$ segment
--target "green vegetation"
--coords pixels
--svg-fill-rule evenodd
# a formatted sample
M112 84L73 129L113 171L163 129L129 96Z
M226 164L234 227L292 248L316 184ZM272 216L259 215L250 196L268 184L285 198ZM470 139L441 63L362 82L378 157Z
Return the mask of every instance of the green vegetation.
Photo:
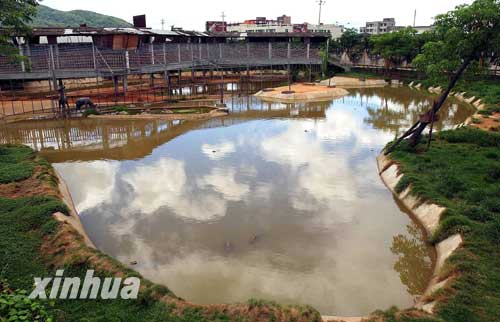
M116 106L112 108L114 112L120 113L124 112L129 113L130 111L128 107L126 106Z
M399 65L404 61L412 61L419 52L419 36L418 38L416 32L413 28L409 27L395 32L378 35L371 37L370 41L373 45L372 53L380 55L383 57L387 64Z
M0 282L0 321L19 322L25 321L36 322L52 322L53 320L47 312L46 307L39 302L30 300L26 291L12 291L6 283Z
M0 55L6 55L14 60L18 60L22 59L19 55L17 48L11 46L11 41L9 35L14 32L21 35L30 33L28 25L31 21L36 12L37 0L2 0L0 3L0 25L4 30L4 32L0 34Z
M470 73L476 73L480 67L486 67L489 62L497 59L500 51L500 2L496 0L476 0L470 5L461 5L454 10L436 17L435 27L429 35L428 41L423 45L422 53L417 56L413 62L414 66L425 73L433 82L448 81L456 72L460 66L465 66Z
M100 112L95 109L88 109L83 112L83 117L87 117L91 115L100 115Z
M350 72L345 72L338 74L338 76L353 77L357 78L372 79L380 79L382 76L378 74L374 73L371 73L367 71L352 71Z
M35 156L32 150L28 147L6 146L0 146L0 184L15 182L27 179L32 176L34 168L34 164L32 161Z
M130 27L131 24L121 19L115 17L104 15L90 11L80 10L75 10L66 12L50 8L46 6L40 5L37 9L37 13L31 24L38 27L54 26L61 27L77 27L82 24L86 24L91 27Z
M437 317L446 322L473 322L496 321L500 314L500 135L471 128L461 128L456 130L439 133L435 138L430 150L424 153L425 147L423 143L412 149L405 141L390 157L400 164L404 176L396 188L400 192L410 185L414 194L421 198L446 207L447 211L441 220L440 227L431 239L434 244L456 233L462 234L465 242L463 247L451 257L446 269L449 273L459 275L452 287L439 291L439 298L444 299L437 308ZM386 321L425 321L414 318L392 319Z
M473 97L480 98L482 102L486 105L486 109L478 113L485 115L489 115L500 111L499 103L500 101L500 82L493 80L478 80L473 77L464 77L455 87L455 92L466 92L467 97ZM445 81L437 82L431 79L427 79L420 82L426 87L446 86Z
M347 28L339 39L332 41L332 49L347 52L348 56L353 60L357 60L362 57L365 50L370 50L372 45L370 41L370 37L367 35L363 35L358 33L357 29L353 28Z

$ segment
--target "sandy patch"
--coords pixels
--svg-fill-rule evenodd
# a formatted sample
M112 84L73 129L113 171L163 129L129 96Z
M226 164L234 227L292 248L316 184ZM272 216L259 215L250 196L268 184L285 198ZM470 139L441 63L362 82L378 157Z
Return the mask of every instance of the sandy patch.
M297 102L320 101L326 101L348 95L348 91L342 88L334 88L322 85L312 84L304 84L293 84L291 87L291 92L289 92L290 88L286 86L275 88L269 91L263 90L254 95L255 96L264 100L280 102Z
M321 82L321 86L322 85L328 86L329 84L344 88L355 88L376 87L383 87L388 85L386 81L382 79L367 79L363 81L358 78L352 77L343 77L335 76L329 80L325 80Z

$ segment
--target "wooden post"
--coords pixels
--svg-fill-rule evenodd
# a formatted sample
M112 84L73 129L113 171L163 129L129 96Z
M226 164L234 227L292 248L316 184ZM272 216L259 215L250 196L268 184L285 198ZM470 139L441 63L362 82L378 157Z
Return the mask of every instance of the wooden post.
M22 56L21 63L21 70L23 73L26 72L26 68L24 59L24 55L22 45L19 45L19 54L21 58Z
M130 70L130 66L129 51L127 51L129 50L125 51L125 57L126 69L129 70Z
M154 44L151 43L150 45L151 57L151 62L153 66L155 63L154 45Z
M163 51L163 61L164 65L167 65L166 50L166 45L164 42L162 47Z
M94 70L98 71L97 70L97 64L96 51L95 46L92 42L92 50L93 60L93 64Z

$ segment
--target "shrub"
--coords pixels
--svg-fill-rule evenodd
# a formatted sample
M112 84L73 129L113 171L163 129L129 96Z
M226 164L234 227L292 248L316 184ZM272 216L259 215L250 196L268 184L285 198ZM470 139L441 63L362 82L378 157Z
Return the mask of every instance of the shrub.
M83 113L83 117L87 117L91 115L100 115L100 112L95 109L88 109Z
M3 289L0 294L0 321L17 322L52 322L53 318L48 314L46 308L40 302L29 299L27 292L23 290L13 291L9 290L5 282L0 282L4 286L0 288Z

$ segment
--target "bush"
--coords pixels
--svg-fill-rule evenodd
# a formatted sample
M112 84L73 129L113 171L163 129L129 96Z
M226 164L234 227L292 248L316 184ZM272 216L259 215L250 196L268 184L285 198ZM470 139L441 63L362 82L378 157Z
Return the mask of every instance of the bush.
M129 113L129 108L125 106L115 106L114 108L113 106L113 111L118 113L122 112L126 112Z
M33 161L34 157L33 151L29 148L24 146L7 145L9 146L0 146L0 184L4 184L14 182L25 180L33 175L35 165Z
M46 308L40 302L29 299L27 292L23 290L13 291L9 290L5 282L0 282L4 286L0 288L3 289L0 294L0 321L17 322L52 322L53 318L48 314Z
M83 113L83 117L87 117L91 115L100 115L100 112L95 109L88 109Z

